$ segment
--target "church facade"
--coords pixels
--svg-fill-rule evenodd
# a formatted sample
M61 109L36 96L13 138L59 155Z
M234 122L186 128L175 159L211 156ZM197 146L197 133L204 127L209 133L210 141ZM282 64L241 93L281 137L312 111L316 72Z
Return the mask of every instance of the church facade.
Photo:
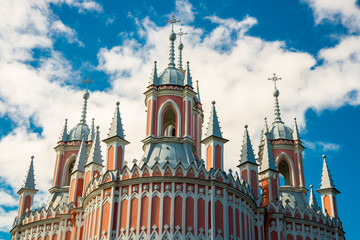
M213 101L209 122L203 138L203 112L198 83L194 87L188 61L184 69L182 62L183 45L180 40L178 61L175 65L175 42L177 34L172 30L169 37L170 45L168 68L158 74L156 62L144 97L147 110L146 133L143 142L143 155L140 161L133 160L131 164L125 161L125 148L129 142L125 139L120 114L120 104L116 103L115 111L107 137L102 140L106 145L104 160L101 152L99 127L94 127L94 121L88 126L86 121L87 103L90 95L87 89L83 95L84 101L82 115L79 123L69 131L66 120L59 140L55 148L56 160L49 202L39 210L32 207L36 192L32 157L24 185L18 192L20 196L18 214L11 229L12 239L47 240L94 239L189 239L296 240L345 239L343 227L337 211L336 196L339 192L335 187L324 156L320 187L317 191L321 197L321 208L317 203L313 187L306 189L303 162L303 148L296 120L292 129L282 121L279 104L279 91L276 86L273 94L275 101L275 118L270 126L265 122L257 159L253 151L247 125L244 129L241 158L238 166L234 166L234 170L224 171L224 146L228 140L222 136L215 106ZM284 184L280 184L280 176L284 179ZM169 22L173 24L177 21L172 18ZM275 74L271 79L276 82L277 78Z

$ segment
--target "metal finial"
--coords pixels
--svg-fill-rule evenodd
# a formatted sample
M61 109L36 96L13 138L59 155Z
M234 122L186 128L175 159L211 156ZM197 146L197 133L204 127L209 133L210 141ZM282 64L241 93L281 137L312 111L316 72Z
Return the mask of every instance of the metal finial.
M172 28L172 33L173 31L173 27L176 22L180 22L180 20L177 20L174 15L174 13L171 18L171 19L164 21L171 24Z
M273 95L275 98L274 107L275 113L274 111L275 117L275 122L282 122L281 119L280 113L279 100L278 102L279 91L276 87L276 82L282 79L281 77L277 77L275 73L274 73L272 77L267 79L270 80L274 82L274 91Z
M169 57L169 62L168 67L171 68L175 68L175 57L174 46L174 42L176 39L176 35L173 30L173 27L176 22L180 22L180 20L175 19L175 17L173 14L171 19L166 21L172 25L172 29L171 33L169 37L170 42Z
M180 39L180 42L178 47L179 51L178 67L179 70L183 70L182 65L182 55L183 45L181 39L182 36L188 33L182 32L182 28L181 27L179 33L176 33L176 35L178 35Z
M86 92L88 90L88 86L89 84L94 82L93 79L92 81L88 75L87 78L85 81L81 81L81 82L86 84Z
M277 89L276 86L276 82L280 80L282 80L282 78L281 77L277 77L275 73L273 73L273 76L267 79L273 81L274 83L274 88Z

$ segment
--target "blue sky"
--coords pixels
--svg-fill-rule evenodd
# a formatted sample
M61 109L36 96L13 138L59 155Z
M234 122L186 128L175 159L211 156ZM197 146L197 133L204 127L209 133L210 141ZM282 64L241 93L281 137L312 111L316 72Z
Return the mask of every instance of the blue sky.
M307 187L311 184L317 189L320 182L323 154L327 155L328 164L336 186L342 193L338 195L339 215L343 222L347 239L355 239L356 227L352 211L354 200L360 197L358 192L352 189L359 166L356 140L360 133L358 122L360 115L360 67L360 16L359 3L354 0L313 0L291 1L281 0L271 1L237 0L211 1L143 1L11 0L2 0L0 4L0 162L0 238L6 239L17 209L18 199L17 192L25 176L31 155L35 155L35 174L38 193L34 204L39 206L47 200L55 159L54 149L66 117L71 129L80 119L82 101L81 96L85 86L80 82L89 76L95 81L90 87L91 95L89 100L88 123L92 117L100 128L103 139L110 124L116 101L119 101L127 140L131 142L126 151L125 160L139 159L142 153L140 140L145 136L145 110L143 94L153 67L153 61L157 60L159 71L166 67L168 60L168 35L171 28L164 22L174 13L182 22L174 27L176 32L181 27L187 34L184 38L184 61L189 61L193 79L199 81L205 117L204 127L206 127L212 100L216 100L218 114L224 137L231 141L225 145L225 167L235 169L240 153L244 125L247 123L256 154L264 117L268 118L269 125L273 120L273 84L266 79L275 72L284 79L279 82L281 117L289 127L293 127L293 117L297 118L303 142L306 147L304 161Z

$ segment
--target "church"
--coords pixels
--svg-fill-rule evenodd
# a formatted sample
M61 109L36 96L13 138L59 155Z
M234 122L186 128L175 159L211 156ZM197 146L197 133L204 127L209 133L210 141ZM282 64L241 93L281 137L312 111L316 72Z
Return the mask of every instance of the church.
M125 139L120 111L120 102L116 103L114 115L105 138L100 138L100 127L95 127L94 120L88 126L86 115L90 94L87 89L83 95L83 107L80 122L68 130L67 119L55 148L56 158L49 202L39 209L32 208L36 191L34 171L34 156L30 160L30 165L23 185L18 192L20 196L18 214L14 221L11 233L13 240L78 240L168 239L225 240L296 240L345 239L343 227L337 211L336 195L340 193L335 186L324 154L320 188L315 192L312 185L306 189L303 162L304 148L295 118L292 129L282 121L279 102L280 91L276 88L276 81L280 79L275 74L269 79L274 81L274 118L270 125L265 118L261 141L256 159L248 131L249 126L245 125L239 165L228 171L224 171L224 147L228 141L221 132L217 114L215 101L213 101L209 121L204 124L208 127L203 130L204 118L198 83L194 84L188 62L183 66L181 32L174 33L174 24L179 21L173 17L168 21L171 25L168 67L159 73L155 62L148 86L144 86L145 103L147 111L146 127L141 159L126 162L126 145L131 144ZM178 47L178 61L175 65L175 42L178 34L180 41ZM106 143L106 149L101 150L100 141ZM315 200L317 192L321 198L320 204Z

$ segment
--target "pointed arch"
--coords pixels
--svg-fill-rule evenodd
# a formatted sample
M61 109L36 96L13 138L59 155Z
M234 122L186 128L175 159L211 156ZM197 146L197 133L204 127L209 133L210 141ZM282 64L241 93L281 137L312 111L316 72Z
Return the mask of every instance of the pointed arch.
M283 175L285 179L285 185L291 184L289 185L291 186L295 186L295 168L293 162L293 161L289 155L287 153L283 152L277 156L277 157L275 162L279 173Z
M72 171L73 166L74 166L77 155L74 153L65 160L64 166L63 168L61 186L69 186L70 184L70 178Z
M181 113L179 107L173 100L169 99L163 103L160 107L158 113L158 118L157 125L158 123L157 130L157 135L159 136L163 136L163 131L166 129L162 127L168 127L163 125L164 123L164 118L163 120L164 114L170 107L173 110L176 116L175 115L176 124L175 122L175 127L176 137L180 137L181 119Z

